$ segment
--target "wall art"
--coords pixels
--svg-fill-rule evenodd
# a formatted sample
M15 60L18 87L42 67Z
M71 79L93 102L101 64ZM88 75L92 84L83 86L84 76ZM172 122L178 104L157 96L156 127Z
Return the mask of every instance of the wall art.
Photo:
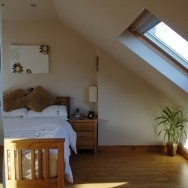
M11 45L10 48L10 57L11 73L18 73L16 74L24 73L28 74L35 73L49 73L49 46L45 45Z

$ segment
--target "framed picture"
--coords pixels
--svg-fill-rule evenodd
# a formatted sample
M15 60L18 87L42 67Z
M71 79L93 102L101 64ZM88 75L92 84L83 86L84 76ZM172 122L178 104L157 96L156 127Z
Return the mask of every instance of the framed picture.
M16 74L23 73L29 74L34 73L49 73L49 46L45 45L11 45L10 48L10 55L11 73L18 73Z
M88 115L88 119L93 119L95 114L94 113L93 111L89 111Z

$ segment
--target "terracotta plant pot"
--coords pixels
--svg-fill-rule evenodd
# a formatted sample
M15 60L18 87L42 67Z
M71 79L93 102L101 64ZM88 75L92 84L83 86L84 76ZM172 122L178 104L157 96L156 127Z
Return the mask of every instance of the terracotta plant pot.
M175 156L176 154L178 144L167 143L166 145L167 147L167 155L170 156Z

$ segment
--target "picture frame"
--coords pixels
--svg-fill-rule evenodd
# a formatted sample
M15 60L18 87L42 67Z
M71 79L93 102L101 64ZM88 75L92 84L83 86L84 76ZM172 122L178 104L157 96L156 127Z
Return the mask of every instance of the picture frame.
M25 74L40 73L49 73L49 52L50 50L48 45L12 45L14 44L10 45L10 72L14 74L20 74L27 73Z

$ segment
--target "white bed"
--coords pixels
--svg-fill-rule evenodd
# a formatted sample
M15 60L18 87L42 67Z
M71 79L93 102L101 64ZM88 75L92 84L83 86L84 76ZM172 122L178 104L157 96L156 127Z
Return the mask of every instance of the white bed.
M26 92L25 93L25 89L17 89L12 91L8 91L3 94L3 114L4 136L6 140L16 140L16 138L21 138L21 139L25 138L32 141L34 139L36 143L36 138L48 138L53 140L53 138L65 138L64 147L65 172L65 177L69 182L73 182L73 178L71 168L69 163L70 147L76 154L76 134L69 123L67 122L67 118L70 117L70 97L66 97L62 96L57 97L53 96L41 86L38 86ZM31 171L34 172L32 165L32 169L24 171L22 175L24 179L29 177ZM53 162L49 161L49 166L55 173L56 169L50 167ZM50 155L53 154L57 153L58 150L50 151ZM56 162L60 162L59 161L56 154ZM49 156L49 157L51 161L51 157ZM56 165L52 165L53 167ZM47 169L45 172L49 170ZM32 155L33 157L33 150Z
M76 153L76 134L69 123L64 119L60 117L40 117L36 118L32 117L12 117L10 118L3 118L4 130L4 137L7 138L65 138L64 150L65 168L65 177L69 182L73 182L73 177L71 168L69 163L70 149L70 147L72 151ZM57 166L56 168L53 164L51 168L52 172L50 173L54 174L57 170ZM31 171L27 170L29 171L24 173L25 178L29 178L30 174L28 173Z

